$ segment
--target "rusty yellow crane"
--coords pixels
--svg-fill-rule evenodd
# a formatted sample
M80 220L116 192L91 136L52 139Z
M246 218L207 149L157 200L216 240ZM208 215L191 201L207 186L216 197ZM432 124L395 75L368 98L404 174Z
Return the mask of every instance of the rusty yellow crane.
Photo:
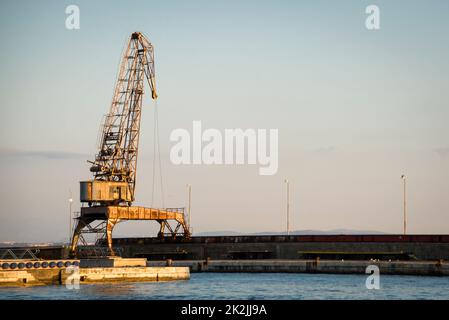
M76 224L72 235L70 252L72 256L76 255L78 243L87 244L84 234L96 234L98 243L102 243L106 240L109 255L115 255L112 245L112 231L117 222L129 220L156 220L160 225L158 237L190 237L189 229L186 223L183 208L169 208L161 209L132 206L135 196L142 104L145 91L145 84L148 84L152 99L157 100L156 82L154 60L154 48L148 39L140 32L133 32L130 37L121 60L113 98L109 111L104 120L98 151L93 161L88 161L91 165L90 170L93 175L92 180L80 182L80 200L83 205L80 210L80 215L76 219ZM169 222L176 222L173 227Z

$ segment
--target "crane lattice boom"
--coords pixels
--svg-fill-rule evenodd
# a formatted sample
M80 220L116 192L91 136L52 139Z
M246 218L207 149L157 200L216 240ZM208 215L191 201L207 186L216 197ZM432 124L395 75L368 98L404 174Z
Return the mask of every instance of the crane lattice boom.
M103 126L98 154L92 163L91 172L93 172L95 181L123 182L112 189L120 196L115 196L115 202L134 202L134 195L136 179L137 163L142 103L144 92L144 79L146 78L150 88L152 99L157 99L155 80L154 53L152 44L138 31L132 34L122 58L113 98L109 113L106 116ZM108 199L91 199L99 202L108 201ZM127 190L121 190L125 186ZM109 182L108 187L112 187Z

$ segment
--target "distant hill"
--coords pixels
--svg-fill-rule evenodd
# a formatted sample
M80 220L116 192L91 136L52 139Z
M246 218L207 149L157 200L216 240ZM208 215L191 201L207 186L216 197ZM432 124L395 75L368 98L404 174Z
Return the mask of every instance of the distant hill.
M389 234L384 232L369 230L363 230L341 229L334 229L332 230L296 230L290 231L290 235L340 235L344 234L348 235L357 234L363 235L372 234L374 235L379 234ZM245 233L233 231L215 231L213 232L204 232L194 233L193 236L228 236L251 235L285 235L285 232L269 232Z
M38 243L20 242L6 241L4 242L0 242L0 248L10 248L21 247L25 248L32 247L54 246L61 246L65 244L66 243L58 242L52 242Z
M245 233L243 233L232 231L216 231L214 232L205 232L193 233L193 236L234 236L245 235Z

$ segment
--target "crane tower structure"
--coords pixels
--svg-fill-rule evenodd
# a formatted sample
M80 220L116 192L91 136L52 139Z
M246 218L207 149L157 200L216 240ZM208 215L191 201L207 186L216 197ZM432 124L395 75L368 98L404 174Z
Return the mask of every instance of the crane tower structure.
M117 222L127 220L156 220L160 225L159 238L168 235L174 237L180 236L189 237L190 233L185 221L183 208L174 208L158 209L132 206L135 196L141 115L145 84L147 82L153 100L157 99L154 62L154 47L141 32L133 32L128 42L122 57L113 97L109 112L106 116L103 125L98 151L93 161L88 161L91 165L90 170L94 176L92 180L80 182L80 202L88 205L82 207L74 229L71 244L71 254L75 256L79 240L86 244L83 234L92 233L97 235L97 242L104 239L107 243L109 254L114 255L112 244L112 231ZM176 226L170 225L169 220L176 221Z

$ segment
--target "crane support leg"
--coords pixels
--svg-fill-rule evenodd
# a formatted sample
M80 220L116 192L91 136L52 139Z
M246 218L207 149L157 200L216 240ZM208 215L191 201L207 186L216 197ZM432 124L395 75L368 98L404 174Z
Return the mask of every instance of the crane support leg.
M167 237L174 238L181 237L186 239L190 238L190 233L184 217L184 208L169 208L161 209L129 206L99 206L95 207L82 207L77 222L72 238L70 250L70 255L74 257L77 253L78 242L82 243L86 247L92 246L83 235L94 235L96 238L95 245L103 248L101 252L105 255L115 255L116 253L113 249L113 240L112 236L113 230L116 224L123 221L150 220L157 221L160 225L158 237L162 239Z
M164 238L165 229L166 221L164 220L158 220L156 221L160 224L160 228L158 234L158 238Z
M115 253L112 246L112 233L113 229L119 220L120 219L108 219L107 222L106 235L107 239L107 243L110 254L110 255L114 256L115 254Z
M87 217L80 217L75 228L72 238L70 250L70 256L72 256L72 257L76 255L76 250L80 236L82 230L95 220L95 219Z

